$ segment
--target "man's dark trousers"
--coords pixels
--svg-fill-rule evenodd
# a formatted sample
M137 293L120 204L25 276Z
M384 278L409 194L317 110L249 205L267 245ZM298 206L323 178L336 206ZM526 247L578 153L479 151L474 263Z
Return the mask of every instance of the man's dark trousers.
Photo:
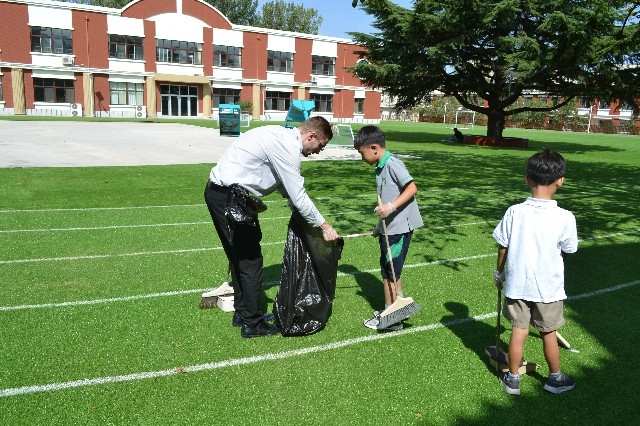
M227 201L227 188L209 182L205 189L204 196L216 230L221 241L226 255L231 266L235 296L234 301L234 309L248 326L253 327L262 320L264 314L265 298L262 282L263 259L260 244L262 236L259 224L255 227L247 225L234 225L231 231L224 213L224 209Z

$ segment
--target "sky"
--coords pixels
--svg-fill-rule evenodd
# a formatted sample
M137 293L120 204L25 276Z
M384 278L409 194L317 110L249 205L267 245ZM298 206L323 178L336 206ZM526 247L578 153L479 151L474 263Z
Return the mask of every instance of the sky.
M375 30L371 25L373 20L371 16L367 14L359 8L352 8L352 0L287 0L303 5L308 8L316 8L323 19L323 21L318 34L322 35L345 38L352 38L346 33L351 32L359 32L370 33ZM412 0L395 0L396 3L405 7L412 7ZM259 9L268 0L259 0Z

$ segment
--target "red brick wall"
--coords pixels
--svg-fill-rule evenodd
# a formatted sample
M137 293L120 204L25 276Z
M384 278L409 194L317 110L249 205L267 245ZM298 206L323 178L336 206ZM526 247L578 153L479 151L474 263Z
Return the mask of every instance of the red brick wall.
M26 4L18 4L1 2L0 5L0 61L8 62L27 63L31 63L30 28L28 25L28 9Z
M310 81L312 65L311 57L312 47L312 40L306 39L296 38L295 43L295 49L296 51L294 59L294 82L306 82Z
M183 0L182 8L183 14L195 17L203 21L212 27L224 29L231 29L231 26L225 17L218 11L211 7L206 3L202 3L195 0Z
M74 73L75 78L74 83L74 99L75 103L77 103L82 104L84 108L84 100L83 95L84 97L83 82L84 84L83 78L83 74L81 73Z
M242 84L242 87L240 93L240 101L253 102L252 93L252 84Z
M32 75L32 71L29 69L25 69L23 74L25 97L25 108L30 109L34 108L34 99L35 95Z
M94 74L94 111L109 111L110 96L109 89L108 75L104 74Z
M354 92L350 90L336 90L333 100L333 105L334 117L339 118L349 118L353 117L354 111Z
M267 35L258 33L244 32L243 35L243 43L244 45L242 58L243 64L243 78L265 80L267 73Z
M156 72L156 55L155 32L155 21L143 21L145 37L143 43L143 51L145 63L145 72Z
M5 103L5 108L13 108L14 104L13 103L13 97L11 75L11 69L7 68L2 68L1 70L3 74L0 78L2 78L3 99Z
M203 94L202 85L197 85L197 89L198 99L197 104L198 112L204 112L203 103Z
M108 52L109 46L107 28L107 19L105 14L73 10L72 13L72 24L74 29L72 34L73 44L73 51L76 56L75 61L77 65L96 68L108 68Z
M213 62L213 48L212 44L213 40L213 28L203 28L203 41L202 60L204 71L204 76L209 76L213 75L213 68L212 70Z
M359 58L358 52L363 51L363 47L356 45L338 43L338 55L336 61L336 85L357 86L362 86L360 81L346 68L354 66Z
M364 119L379 119L381 116L381 94L378 92L372 91L368 91L365 93L364 110Z
M177 11L176 6L176 0L143 0L128 7L122 12L122 16L127 17L143 19L156 15L164 13L174 13Z

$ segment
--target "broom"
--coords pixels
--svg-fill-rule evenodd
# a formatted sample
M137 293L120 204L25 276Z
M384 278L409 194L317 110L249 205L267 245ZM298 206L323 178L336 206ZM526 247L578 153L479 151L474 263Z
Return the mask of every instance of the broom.
M379 315L377 329L384 329L392 325L400 322L408 318L420 310L421 306L414 301L411 297L403 297L397 294L396 300L383 311ZM393 259L388 237L386 222L384 218L382 218L383 233L387 249L387 256L390 264L392 276L394 283L397 283L397 280L393 263ZM378 195L378 205L382 207L382 201L380 195Z

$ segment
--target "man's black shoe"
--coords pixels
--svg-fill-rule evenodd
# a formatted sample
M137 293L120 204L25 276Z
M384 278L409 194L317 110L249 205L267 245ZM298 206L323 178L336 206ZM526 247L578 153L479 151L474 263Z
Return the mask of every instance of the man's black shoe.
M232 320L232 326L236 327L240 327L243 325L243 321L241 316L236 312L234 312Z
M252 327L244 323L241 327L241 337L245 338L249 338L265 336L273 335L279 333L279 329L276 325L269 323L265 321L260 321L256 326Z

